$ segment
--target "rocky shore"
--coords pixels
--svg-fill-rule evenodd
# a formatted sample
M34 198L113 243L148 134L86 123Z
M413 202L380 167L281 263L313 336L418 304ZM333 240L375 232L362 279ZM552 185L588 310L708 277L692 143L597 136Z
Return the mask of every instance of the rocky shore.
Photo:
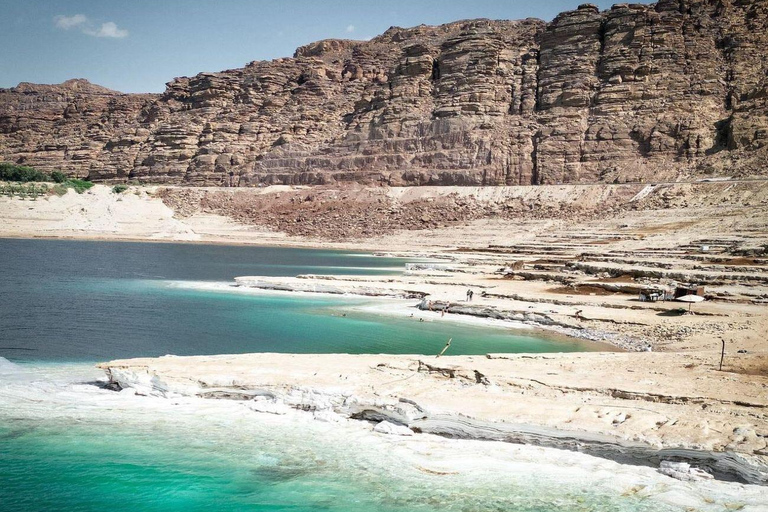
M420 281L409 279L404 282L399 278L388 278L382 279L329 276L301 275L294 278L255 276L244 276L235 278L236 287L247 289L293 293L317 293L322 294L401 299L418 299L417 302L406 302L401 305L425 313L438 313L441 320L453 321L456 315L470 317L480 320L494 320L510 327L527 326L544 329L572 337L610 344L620 349L637 351L649 349L650 345L644 338L627 336L612 331L587 328L551 309L511 309L504 304L492 303L481 298L476 304L447 300L429 300L432 295L458 294L460 286L483 287L470 280L452 284L446 281L441 283L428 279ZM388 304L374 310L385 315L390 308ZM400 315L414 315L415 311L403 310ZM423 319L435 319L427 315L419 315Z
M320 355L260 354L159 358L113 361L98 365L105 370L112 386L125 392L165 397L186 396L243 401L256 412L282 414L291 408L311 412L317 420L333 422L345 417L375 423L378 432L400 435L430 433L455 438L503 441L573 450L626 463L678 469L691 479L712 477L768 485L768 459L765 447L766 378L735 377L711 370L700 357L686 356L682 360L669 354L594 354L452 356ZM738 387L740 399L732 400L730 392ZM682 463L688 463L698 471L684 471Z

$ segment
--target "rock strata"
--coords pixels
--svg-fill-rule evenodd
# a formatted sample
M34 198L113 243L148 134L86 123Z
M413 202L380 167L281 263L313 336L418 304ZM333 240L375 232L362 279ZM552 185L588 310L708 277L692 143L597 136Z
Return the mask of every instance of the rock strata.
M766 172L762 164L768 155L768 58L763 50L768 42L768 3L764 0L662 0L655 4L618 4L603 13L590 3L559 15L550 23L532 19L516 21L467 20L439 26L394 27L370 41L324 40L298 48L293 57L247 64L244 68L173 79L162 94L122 94L76 79L57 85L24 84L0 91L0 159L96 180L226 186L266 184L323 184L341 182L399 185L500 185L674 180L713 174L754 175Z

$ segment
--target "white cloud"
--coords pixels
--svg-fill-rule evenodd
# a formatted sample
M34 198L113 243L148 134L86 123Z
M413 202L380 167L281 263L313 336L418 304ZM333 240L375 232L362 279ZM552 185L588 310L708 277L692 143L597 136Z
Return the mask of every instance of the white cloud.
M56 26L64 30L68 30L74 27L81 26L87 23L88 21L87 17L82 14L76 14L72 16L59 15L54 17L54 21Z
M104 22L98 27L83 14L76 14L72 16L59 15L54 18L54 22L57 27L64 30L68 30L74 28L78 28L81 33L95 37L110 38L123 38L128 36L129 32L125 29L121 29L113 22Z
M98 30L88 29L84 29L83 32L85 34L97 37L119 38L123 38L128 35L128 31L123 29L118 28L114 22L104 22Z
M351 33L355 31L355 26L350 24L346 27L346 31L347 33Z

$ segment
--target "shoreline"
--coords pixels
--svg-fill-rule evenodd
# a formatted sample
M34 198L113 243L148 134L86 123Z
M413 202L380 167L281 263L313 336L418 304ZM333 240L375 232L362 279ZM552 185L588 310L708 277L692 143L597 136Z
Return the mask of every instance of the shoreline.
M425 304L429 297L446 293L445 287L435 287L429 284L422 284L425 288L405 290L401 289L403 279L409 277L407 272L404 276L389 276L377 279L376 276L366 276L365 280L357 276L321 275L300 275L293 278L287 278L260 276L247 276L235 278L237 288L250 288L256 290L274 292L278 291L291 294L323 294L329 296L351 296L386 299L407 299L420 300L416 310L423 312L429 310ZM465 318L467 323L479 322L482 326L504 321L510 327L521 325L564 336L568 338L608 346L625 351L647 351L649 346L647 341L618 334L609 330L587 329L552 314L554 310L549 309L547 313L540 307L531 311L527 310L511 310L500 307L498 301L491 304L486 304L478 297L478 303L467 303L444 301L438 298L435 302L435 310L424 315L425 322L431 313L440 315L443 307L448 315L460 322ZM369 289L359 284L368 283ZM411 293L415 297L405 297Z
M179 370L183 383L212 377L211 387L235 394L234 383L253 382L260 389L277 387L300 397L332 396L350 383L338 380L341 374L357 383L345 396L364 397L367 404L399 406L401 397L439 414L448 410L454 417L610 435L654 447L691 449L719 454L736 454L768 465L765 391L768 387L768 350L763 333L767 332L768 258L759 249L768 243L768 233L762 220L768 187L756 185L747 205L739 187L713 186L703 199L677 186L675 195L642 199L655 202L645 209L614 210L597 217L560 210L556 199L538 205L553 218L483 219L460 225L399 232L367 239L332 242L284 235L211 214L178 215L155 197L130 195L120 202L107 191L32 203L0 199L0 212L9 211L11 220L0 234L25 233L30 238L49 238L53 230L66 235L55 238L114 241L306 248L399 255L436 255L441 264L420 266L399 276L310 276L278 279L307 286L372 287L381 290L415 290L439 304L452 304L456 314L467 306L461 301L469 287L476 291L474 306L496 317L542 318L587 333L637 340L636 348L650 346L653 352L615 352L502 355L470 359L452 356L429 360L435 371L418 371L418 363L393 356L354 356L359 372L351 373L332 358L261 354L251 368L259 368L259 376L246 369L232 377L230 364L207 376L204 359ZM638 291L658 287L668 290L702 279L707 300L693 307L694 314L681 314L682 303L638 301ZM168 361L162 359L129 362L139 374ZM314 361L327 361L310 374L301 369ZM722 340L727 346L722 372L718 367ZM99 215L119 215L102 225ZM105 231L136 236L102 236ZM429 190L412 191L425 198Z
M260 241L240 241L227 238L205 238L193 240L181 238L176 239L168 238L153 238L145 236L129 237L116 237L101 235L89 235L67 234L63 235L15 234L0 234L0 240L53 240L99 242L141 243L183 244L188 245L206 245L244 247L265 247L347 251L368 253L372 256L386 251L371 245L370 248L356 249L357 244L349 242L331 243L312 240L305 241L277 242L267 239Z
M106 372L112 387L142 395L170 398L185 396L213 399L245 401L257 412L277 414L293 409L311 412L315 418L330 421L336 417L372 422L393 435L407 435L425 433L460 439L501 441L516 444L531 444L586 453L624 463L659 467L662 461L687 462L717 478L768 486L768 460L758 454L717 448L730 439L716 423L730 422L729 415L768 404L755 387L754 403L730 404L715 387L706 399L732 409L724 418L717 410L699 414L713 425L707 434L692 435L698 420L687 415L699 407L694 404L684 405L686 393L696 389L678 390L679 396L668 396L669 382L643 388L629 387L613 390L615 367L604 370L578 388L559 388L556 374L536 370L556 368L575 354L458 356L327 355L263 354L145 358L102 363L97 366ZM519 382L533 373L540 384L531 390L538 400L522 408L516 401L527 387L519 388ZM671 412L679 417L669 425L664 436L648 421ZM620 392L637 395L644 405L621 410L620 398L610 398ZM588 421L581 409L609 410L620 408L603 421ZM605 359L605 354L579 353L579 365L592 366L596 360ZM610 355L613 365L632 365L630 353ZM508 407L500 409L481 397L489 393ZM660 368L670 363L658 354L652 357ZM554 404L549 397L551 392L566 395ZM525 368L507 363L525 361Z
M583 344L600 348L595 352L624 352L629 350L605 340L600 337L610 333L589 333L531 321L508 320L476 315L451 313L441 316L439 310L431 311L420 309L418 303L406 302L410 299L395 298L387 296L365 295L350 293L344 294L303 291L277 290L234 285L223 282L213 282L199 285L193 284L199 282L172 281L166 284L170 287L183 289L202 290L218 293L231 293L260 296L340 298L344 299L367 300L369 304L351 305L341 305L339 311L354 311L377 316L402 319L423 319L424 323L442 322L508 331L518 331L522 334L533 334L567 343Z
M130 390L119 393L101 387L107 382L102 372L92 367L49 368L37 366L17 368L13 384L3 390L7 408L0 407L0 416L14 418L15 429L31 428L25 435L7 439L12 445L35 441L37 432L46 435L61 432L69 443L78 438L87 448L95 434L135 440L137 445L117 443L106 452L105 470L118 452L123 460L135 446L156 446L172 463L181 456L180 471L195 471L197 457L185 458L190 441L196 446L195 455L207 447L205 460L219 460L226 472L238 468L269 471L277 460L308 471L311 479L364 468L363 478L350 480L364 486L365 493L378 488L365 487L365 481L392 482L391 489L403 488L410 496L413 484L419 486L419 499L460 488L470 509L489 502L489 508L499 508L494 496L514 490L515 498L510 507L524 502L563 507L563 498L580 510L586 506L622 508L643 501L646 509L682 510L686 507L713 511L742 506L745 511L761 510L765 487L711 479L691 481L677 480L652 467L622 464L576 452L497 441L477 441L426 434L400 435L384 432L369 421L347 419L331 413L303 411L291 407L264 413L266 402L215 400L196 397L165 398L136 395ZM49 451L38 452L42 464L48 463ZM236 445L236 450L219 450L220 445ZM383 500L390 504L392 496L388 488ZM545 492L546 502L535 497ZM79 443L70 449L78 453Z

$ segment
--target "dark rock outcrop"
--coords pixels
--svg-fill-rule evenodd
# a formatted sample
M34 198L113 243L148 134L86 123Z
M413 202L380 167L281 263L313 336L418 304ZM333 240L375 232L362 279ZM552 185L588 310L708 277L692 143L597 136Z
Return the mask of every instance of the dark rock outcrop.
M400 185L494 185L673 180L711 174L746 175L765 174L768 140L768 0L660 0L656 5L618 4L603 13L589 3L559 15L549 24L533 19L517 21L471 20L434 27L392 28L370 41L324 40L297 49L294 57L249 64L245 68L174 79L163 94L122 94L75 79L59 85L24 84L0 91L0 159L103 181L134 180L195 185L320 184L343 181Z

